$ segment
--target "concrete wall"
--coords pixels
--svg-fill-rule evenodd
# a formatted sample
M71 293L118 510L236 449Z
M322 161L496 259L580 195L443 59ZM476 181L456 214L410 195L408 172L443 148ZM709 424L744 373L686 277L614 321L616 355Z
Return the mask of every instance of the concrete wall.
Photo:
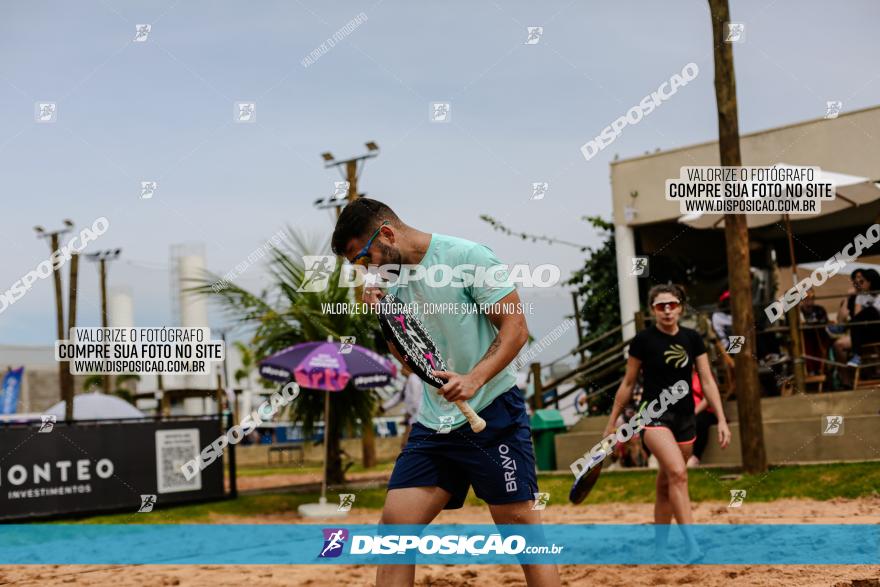
M799 462L848 461L880 459L880 390L853 391L768 398L762 399L762 413L768 461L773 465ZM556 436L557 469L567 470L572 462L581 456L600 440L607 418L603 416L582 419L565 434ZM710 430L710 439L703 458L704 464L722 464L734 466L741 464L739 429L735 402L728 402L725 407L733 438L730 446L722 451L717 443L715 427ZM843 415L843 433L839 435L822 435L822 429L826 415Z
M31 369L25 367L23 382L18 407L18 412L42 412L62 400L61 395L57 368L45 368ZM75 394L83 393L83 386L87 375L73 375Z

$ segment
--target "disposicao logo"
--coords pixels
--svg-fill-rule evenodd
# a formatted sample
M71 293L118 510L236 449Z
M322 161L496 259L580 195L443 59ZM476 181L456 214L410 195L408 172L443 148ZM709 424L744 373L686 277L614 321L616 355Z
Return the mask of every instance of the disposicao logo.
M319 558L333 558L338 557L342 554L344 545L349 536L349 530L342 528L326 528L322 530L324 538L322 550L319 555Z

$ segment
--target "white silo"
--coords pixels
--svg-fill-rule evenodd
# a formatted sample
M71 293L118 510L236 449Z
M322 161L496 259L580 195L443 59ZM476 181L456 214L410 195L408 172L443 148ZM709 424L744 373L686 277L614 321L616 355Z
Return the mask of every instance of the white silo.
M205 278L205 262L204 245L199 244L172 245L171 253L172 283L172 307L174 326L206 328L209 326L208 315L208 301L206 297L189 290L202 284ZM163 377L166 389L177 388L200 389L213 389L215 383L210 375L170 375ZM206 401L202 398L185 398L183 404L183 410L186 415L200 415L206 413Z
M108 297L107 301L108 311L108 323L109 327L120 328L134 327L133 305L133 301L131 288L126 286L113 286L108 289ZM153 382L155 375L148 374L140 375L140 380L134 383L136 391L144 388L151 389L156 388Z
M133 327L134 325L132 292L130 288L126 286L115 286L108 289L108 319L110 327Z

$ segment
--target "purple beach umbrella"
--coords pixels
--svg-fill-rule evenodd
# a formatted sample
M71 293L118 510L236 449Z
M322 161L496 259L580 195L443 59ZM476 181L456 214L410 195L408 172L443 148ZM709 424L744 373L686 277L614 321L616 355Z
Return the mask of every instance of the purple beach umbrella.
M316 341L297 344L282 350L260 361L260 373L262 377L275 381L286 382L292 379L301 387L331 391L342 391L350 382L358 389L368 389L385 386L392 382L398 373L396 367L391 361L372 351L358 345L333 342Z

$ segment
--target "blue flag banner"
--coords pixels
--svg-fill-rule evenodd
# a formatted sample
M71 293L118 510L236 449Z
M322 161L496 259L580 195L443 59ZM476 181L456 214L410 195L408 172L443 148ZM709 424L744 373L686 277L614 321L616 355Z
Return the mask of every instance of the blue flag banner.
M0 565L29 564L524 564L715 564L738 565L832 564L837 565L880 564L880 526L859 524L835 525L750 525L746 524L692 525L687 527L703 550L700 558L686 552L681 526L667 527L669 544L664 550L655 545L655 532L665 528L652 525L428 525L336 525L330 522L323 524L283 525L237 525L143 524L105 525L37 524L0 526Z
M13 414L17 412L17 406L20 393L24 367L19 367L21 368L8 370L4 376L0 388L0 415L5 414Z

